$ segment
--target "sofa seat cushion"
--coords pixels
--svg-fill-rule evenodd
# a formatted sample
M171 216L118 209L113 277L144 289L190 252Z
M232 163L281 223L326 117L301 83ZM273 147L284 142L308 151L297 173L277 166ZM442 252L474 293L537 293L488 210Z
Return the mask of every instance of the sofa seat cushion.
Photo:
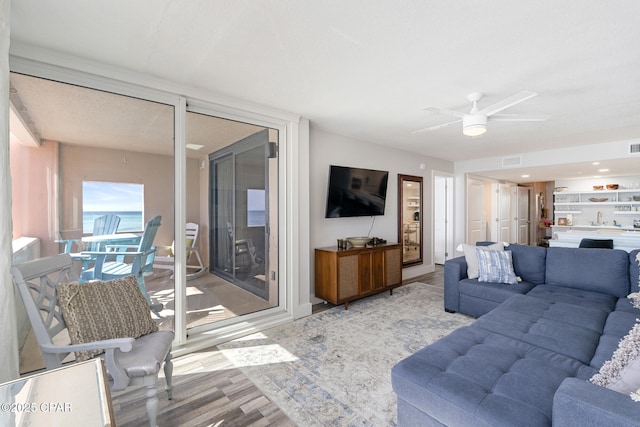
M590 363L591 366L599 370L605 362L611 359L621 340L626 336L636 323L636 319L640 317L640 310L635 309L635 312L631 311L613 311L608 317L595 354Z
M522 282L512 285L484 282L480 282L476 279L463 279L458 284L458 298L459 302L458 307L458 311L475 317L479 317L492 310L500 304L514 295L527 293L535 285L528 282Z
M557 302L595 308L603 311L610 312L614 310L619 299L611 295L574 288L568 288L560 286L546 285L539 285L528 292L527 295L553 302Z
M475 326L531 344L578 360L588 365L596 350L599 338L603 329L609 313L594 308L561 303L555 303L524 295L518 295L511 298L495 309L478 319L474 324Z
M554 393L566 377L574 377L586 379L598 371L571 358L478 327L474 325L457 330L398 363L392 370L392 386L399 397L445 425L504 426L522 425L524 419L528 425L551 425L551 415Z
M531 290L535 285L529 282L522 281L512 285L488 282L480 282L476 279L462 279L459 284L459 292L462 294L471 296L477 298L484 299L498 303L502 303L512 296L519 294L525 294Z

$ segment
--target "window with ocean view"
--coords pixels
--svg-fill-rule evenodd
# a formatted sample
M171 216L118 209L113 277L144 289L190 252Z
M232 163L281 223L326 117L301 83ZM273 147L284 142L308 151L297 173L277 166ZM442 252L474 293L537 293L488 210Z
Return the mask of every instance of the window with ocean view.
M118 230L119 232L130 231L140 231L144 229L143 217L144 185L138 184L88 181L83 181L82 185L83 207L83 233L92 233L94 221L97 217L107 214L112 214L117 215L121 218Z
M247 227L263 227L266 223L266 207L265 190L261 189L247 189Z

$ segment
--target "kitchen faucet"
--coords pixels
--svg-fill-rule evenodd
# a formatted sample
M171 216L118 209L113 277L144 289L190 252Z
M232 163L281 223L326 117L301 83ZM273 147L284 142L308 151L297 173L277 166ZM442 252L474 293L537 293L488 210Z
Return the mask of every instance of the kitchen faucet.
M601 225L602 214L599 210L597 213L597 218L596 225Z

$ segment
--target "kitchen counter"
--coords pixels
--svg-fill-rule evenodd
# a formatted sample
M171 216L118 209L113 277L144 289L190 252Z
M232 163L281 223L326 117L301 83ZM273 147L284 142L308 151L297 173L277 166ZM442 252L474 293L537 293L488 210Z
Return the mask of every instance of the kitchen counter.
M583 238L598 239L613 239L614 245L614 249L621 249L629 252L640 247L640 229L615 227L593 226L553 226L553 236L549 243L549 247L578 247L580 242Z

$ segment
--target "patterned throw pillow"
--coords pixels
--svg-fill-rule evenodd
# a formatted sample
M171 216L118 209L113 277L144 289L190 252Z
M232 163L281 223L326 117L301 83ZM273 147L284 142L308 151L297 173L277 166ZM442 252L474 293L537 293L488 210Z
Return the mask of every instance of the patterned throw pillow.
M621 340L611 359L605 362L599 371L589 380L593 383L625 394L629 394L637 391L640 386L640 322L637 322L627 335Z
M513 268L512 255L510 251L490 250L485 250L477 249L476 253L478 260L478 282L485 282L511 284L517 284L518 282Z
M462 244L462 248L465 256L465 260L467 264L467 277L470 279L474 279L478 278L478 259L476 253L477 250L481 250L485 251L489 250L493 250L504 251L504 245L501 241L487 246L473 246L466 244Z
M130 337L135 338L157 331L158 327L151 317L149 305L139 289L138 284L134 276L128 276L124 278L101 282L80 283L76 282L56 284L57 299L67 326L72 344L79 344L109 339ZM76 361L82 361L90 359L104 352L104 350L91 350L83 352L76 352Z

